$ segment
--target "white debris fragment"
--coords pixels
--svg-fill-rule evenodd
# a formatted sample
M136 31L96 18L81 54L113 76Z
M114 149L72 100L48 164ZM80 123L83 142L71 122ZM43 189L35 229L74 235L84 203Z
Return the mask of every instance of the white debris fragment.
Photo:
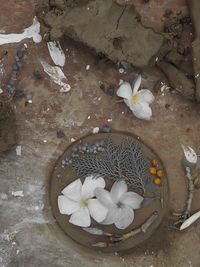
M76 140L73 138L71 138L71 142L75 142Z
M61 87L60 92L65 93L71 90L71 86L68 84L66 84L66 88L62 88Z
M12 190L12 195L16 197L23 197L24 195L23 191L21 190L19 191L17 191L13 192Z
M91 117L92 116L88 116L87 119L90 119Z
M97 134L99 131L100 130L99 127L94 127L96 128L93 128L92 132L93 134Z
M56 65L58 65L62 67L65 65L65 55L62 49L59 41L49 41L51 42L47 42L48 49L51 57L53 61Z
M41 59L41 63L45 72L50 76L53 82L61 86L61 89L65 91L66 92L70 91L69 84L68 84L63 81L67 81L67 78L63 72L60 67L56 66L52 66L50 65L46 62L42 60Z
M198 78L200 75L199 73L195 75L195 78Z
M0 198L3 200L7 200L8 198L7 194L5 193L0 193Z
M120 74L124 73L126 71L122 68L118 68L120 69L118 70Z
M165 91L170 89L169 85L168 87L164 82L161 82L161 86L160 90L163 94L164 92Z
M112 119L107 119L107 122L112 122Z
M17 156L21 156L22 149L21 145L18 145L16 148L16 154Z
M32 104L33 103L31 99L29 99L28 102L30 104Z
M3 92L3 91L0 87L0 94L4 93Z
M196 164L198 159L196 152L189 146L186 146L182 145L182 147L186 160L191 163Z
M26 27L22 33L0 34L0 45L11 43L16 43L20 42L24 39L29 38L33 38L33 40L36 44L37 43L41 42L42 38L40 34L40 24L38 21L36 16L33 18L33 22L31 26L27 28Z
M45 140L43 140L44 143L48 143L47 142L46 138Z
M90 65L86 65L86 70L88 71L90 69Z
M119 85L120 85L125 81L121 79L120 78Z

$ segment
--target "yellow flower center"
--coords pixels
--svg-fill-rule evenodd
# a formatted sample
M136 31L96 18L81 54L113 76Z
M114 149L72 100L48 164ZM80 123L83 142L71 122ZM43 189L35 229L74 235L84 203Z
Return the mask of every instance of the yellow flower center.
M88 200L86 199L81 199L80 204L80 206L85 207L89 206L88 205Z
M133 94L132 97L133 104L134 102L135 104L138 103L138 98L137 94Z
M116 205L120 208L124 208L126 206L122 203L120 202Z

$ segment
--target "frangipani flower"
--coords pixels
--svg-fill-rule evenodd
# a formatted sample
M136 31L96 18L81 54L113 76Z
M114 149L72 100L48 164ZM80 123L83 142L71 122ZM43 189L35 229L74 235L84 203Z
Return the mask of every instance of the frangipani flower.
M83 227L87 227L91 225L91 220L90 216L99 223L104 220L107 214L107 208L102 205L97 199L93 199L94 195L94 191L97 187L100 188L105 188L105 183L104 179L100 177L96 178L92 175L85 178L83 185L80 179L75 180L62 190L62 195L58 196L58 207L61 214L71 215L69 222L75 225Z
M128 82L124 82L122 83L117 91L117 95L120 97L124 98L124 100L125 104L129 107L135 116L140 119L150 120L150 119L152 115L152 111L149 105L150 104L154 101L154 97L150 90L144 89L139 90L139 89L141 82L141 75L138 75L138 76L134 83L133 90Z
M99 188L95 189L95 194L97 198L104 206L108 208L108 212L106 218L100 223L109 225L114 223L116 227L120 229L124 229L128 227L132 222L134 218L134 213L133 209L137 209L140 208L141 202L143 201L143 197L138 194L134 192L127 192L127 186L125 182L123 181L118 181L120 182L115 182L112 187L110 192L102 188Z
M189 146L185 147L187 146L182 145L182 147L186 160L191 163L196 164L198 159L196 152Z

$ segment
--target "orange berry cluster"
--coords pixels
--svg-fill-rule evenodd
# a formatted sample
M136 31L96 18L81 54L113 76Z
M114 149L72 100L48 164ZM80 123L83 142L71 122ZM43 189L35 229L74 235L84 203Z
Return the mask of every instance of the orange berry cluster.
M153 181L156 185L160 185L161 183L161 177L164 176L164 171L156 168L158 168L158 160L154 159L151 161L151 165L153 165L149 168L149 172L153 175L157 175L156 176L153 180Z

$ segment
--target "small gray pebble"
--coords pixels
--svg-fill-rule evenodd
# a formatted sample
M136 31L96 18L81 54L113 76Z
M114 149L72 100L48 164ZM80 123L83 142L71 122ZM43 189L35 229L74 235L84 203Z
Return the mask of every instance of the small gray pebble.
M73 153L74 152L77 152L78 150L78 146L77 148L76 146L72 148Z
M12 68L14 71L17 71L19 68L17 64L14 64Z
M85 152L87 148L86 146L82 146L82 151Z
M61 164L64 165L66 164L66 161L64 160L62 160Z
M20 61L20 59L16 54L15 59L16 61Z
M17 50L17 57L21 59L23 56L23 52L19 50L18 52Z
M72 164L72 160L69 160L69 164Z
M105 133L109 133L111 130L109 126L108 125L104 125L101 129L100 127L100 131Z
M100 145L103 146L104 146L105 142L104 140L100 140Z
M16 63L19 68L23 67L22 66L22 63L19 61L16 62Z
M26 49L27 49L25 45L23 45L25 44L21 45L20 50L22 51L26 51Z
M100 152L103 152L104 150L104 148L102 147L98 147L98 149L96 149Z
M11 86L15 85L15 80L11 78L9 81L9 83Z

